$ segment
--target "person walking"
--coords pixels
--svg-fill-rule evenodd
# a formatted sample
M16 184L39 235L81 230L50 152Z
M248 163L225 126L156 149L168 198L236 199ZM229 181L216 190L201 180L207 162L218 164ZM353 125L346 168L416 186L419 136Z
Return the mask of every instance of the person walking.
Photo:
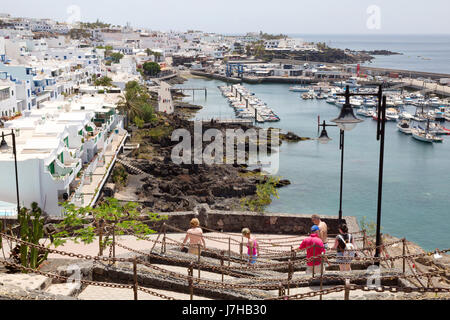
M257 240L253 237L251 235L250 229L245 227L242 231L243 238L244 237L248 239L247 243L249 264L255 264L259 253L259 246Z
M348 229L347 225L343 223L339 227L339 235L336 237L333 249L337 250L337 262L339 265L340 271L351 271L351 262L354 257L356 253L356 248L353 237L349 232L348 234Z
M307 266L306 273L313 273L314 268L314 274L320 274L321 270L320 268L321 262L321 254L326 252L324 246L323 242L319 236L320 229L317 225L313 225L309 237L305 238L300 244L299 248L295 249L297 252L302 250L306 250L307 254Z
M328 237L327 230L328 232L327 225L325 222L321 221L320 216L316 214L313 214L311 218L314 225L317 225L319 228L319 236L323 243L326 250L328 249Z
M189 239L189 248L188 253L197 255L201 254L200 248L199 247L203 246L204 249L206 246L204 238L202 229L200 227L200 223L198 219L197 218L193 218L190 222L190 227L191 227L187 232L185 238L181 247L183 249Z

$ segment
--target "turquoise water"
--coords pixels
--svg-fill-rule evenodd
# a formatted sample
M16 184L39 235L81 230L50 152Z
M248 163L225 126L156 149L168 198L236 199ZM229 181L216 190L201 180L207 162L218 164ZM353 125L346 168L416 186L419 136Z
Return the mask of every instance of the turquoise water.
M366 63L367 66L421 71L450 74L450 35L350 35L304 35L296 34L290 36L302 39L309 42L326 42L328 46L336 48L358 50L372 50L381 49L402 53L404 55L380 56L376 56L372 63Z
M398 132L394 123L388 122L386 132L382 216L382 231L400 237L405 237L430 250L436 248L448 248L450 243L449 223L450 207L450 136L441 144L428 144L420 142ZM280 149L280 166L278 175L290 180L292 184L279 190L280 199L275 199L267 210L273 212L331 215L338 215L340 166L339 135L338 129L332 127L327 129L329 135L333 140L324 146L316 141L307 141L296 143L284 143ZM376 139L376 122L368 118L345 136L344 184L343 199L343 215L356 216L359 220L366 215L368 220L376 221L378 179L379 143ZM289 92L289 85L277 84L244 85L270 106L281 117L281 121L271 125L308 137L317 137L317 115L328 121L338 116L338 108L319 100L302 100L299 93ZM206 102L203 95L198 95L194 102L205 107L197 114L197 118L209 118L213 116L231 117L235 114L217 88L223 82L214 80L192 79L183 84L187 87L208 87L208 96ZM192 101L192 97L185 100Z

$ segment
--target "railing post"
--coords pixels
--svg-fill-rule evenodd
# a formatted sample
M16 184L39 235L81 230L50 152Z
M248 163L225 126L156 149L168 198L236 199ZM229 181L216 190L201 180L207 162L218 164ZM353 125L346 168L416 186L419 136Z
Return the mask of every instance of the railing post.
M189 277L188 281L190 293L190 300L193 300L193 262L191 262L189 267L188 270L188 277Z
M323 259L323 254L322 252L321 261L321 269L320 284L320 289L322 292L323 286L323 274L324 270ZM320 294L320 300L322 300L322 294Z
M405 258L406 250L406 239L404 238L402 239L403 247L403 255L402 253L403 257L402 259L403 261L403 274L405 274L406 268L406 262Z
M166 245L165 247L166 241L166 225L164 221L163 226L163 238L161 246L161 253L165 253Z
M287 287L288 295L290 295L290 281L292 280L293 270L293 266L292 261L290 258L288 261L288 282Z
M286 295L285 293L285 289L283 285L281 283L279 286L279 297L282 297Z
M345 287L344 296L344 300L349 300L350 290L350 281L349 279L345 279Z
M221 270L221 274L222 284L224 280L224 274L223 270L224 262L224 258L225 252L223 251L220 252L220 258Z
M314 243L313 246L313 250L312 265L313 263L312 268L312 278L314 278L315 274L315 247L316 247Z
M103 243L102 245L103 237L103 225L101 220L97 222L97 226L99 231L99 256L103 256Z
M367 240L366 231L364 228L363 233L363 248L366 248L367 246Z
M115 226L115 222L113 225L113 249L112 251L113 259L115 259ZM115 264L115 260L114 261L113 263Z
M134 295L134 300L138 300L138 289L137 272L137 261L136 256L133 261L133 271L134 283L133 287Z
M201 250L201 245L199 244L197 244L198 248L198 279L200 279L200 269L201 271L200 267L201 253L200 248Z
M229 237L228 242L228 255L229 257L228 266L230 266L231 260L231 237Z
M241 235L240 250L240 259L243 260L243 238Z

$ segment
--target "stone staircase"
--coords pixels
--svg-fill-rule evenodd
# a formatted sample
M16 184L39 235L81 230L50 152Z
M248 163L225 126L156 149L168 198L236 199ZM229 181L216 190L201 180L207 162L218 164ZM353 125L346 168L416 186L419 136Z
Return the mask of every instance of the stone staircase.
M115 160L129 169L133 172L137 174L146 175L148 176L149 175L140 169L132 165L129 161L122 159L117 158L119 159Z

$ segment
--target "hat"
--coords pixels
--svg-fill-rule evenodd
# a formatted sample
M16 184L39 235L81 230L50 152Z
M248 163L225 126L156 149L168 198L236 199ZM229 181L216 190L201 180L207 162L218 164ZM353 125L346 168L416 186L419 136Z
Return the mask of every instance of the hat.
M318 226L317 225L313 225L311 228L311 232L315 232L320 230Z

